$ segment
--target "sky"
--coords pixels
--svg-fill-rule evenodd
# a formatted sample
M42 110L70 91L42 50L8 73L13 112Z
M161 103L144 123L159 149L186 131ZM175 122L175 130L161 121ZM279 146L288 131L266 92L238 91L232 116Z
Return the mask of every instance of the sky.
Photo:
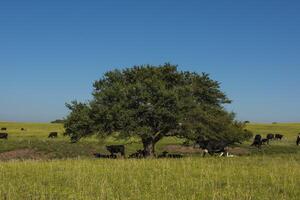
M239 120L248 120L254 122L300 122L300 2L288 0L253 0L249 1L237 0L187 0L183 1L175 0L88 0L84 1L74 0L2 0L0 6L0 121L19 121L46 122L67 116L68 111L64 104L73 100L87 101L91 98L92 84L108 70L142 64L158 65L167 62L178 65L178 70L183 70L209 73L212 78L220 82L222 90L233 100L233 104L225 106L228 110L236 113Z

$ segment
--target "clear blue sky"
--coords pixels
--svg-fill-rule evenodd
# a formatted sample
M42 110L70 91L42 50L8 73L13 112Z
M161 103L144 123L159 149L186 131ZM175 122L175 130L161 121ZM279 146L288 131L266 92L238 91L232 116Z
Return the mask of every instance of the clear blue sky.
M300 1L280 0L254 0L248 1L214 0L188 0L184 1L168 0L103 0L99 1L53 0L9 0L0 2L0 120L11 121L48 121L65 116L67 112L64 103L76 99L82 101L89 100L93 81L100 77L107 70L141 64L160 64L167 62L180 65L178 69L210 73L212 77L222 83L222 88L234 102L227 109L236 112L239 119L260 122L280 121L285 122L300 121Z

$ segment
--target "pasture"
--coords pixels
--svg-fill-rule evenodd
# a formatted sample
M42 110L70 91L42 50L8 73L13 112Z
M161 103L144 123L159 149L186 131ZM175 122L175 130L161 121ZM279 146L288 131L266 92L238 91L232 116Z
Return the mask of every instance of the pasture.
M8 140L0 140L0 181L0 199L240 199L299 199L300 192L297 187L300 183L300 147L295 146L295 139L300 130L300 124L249 124L247 128L256 134L260 134L264 137L269 133L281 133L286 137L281 141L273 141L259 149L250 146L251 140L237 147L233 154L240 155L232 158L208 157L202 158L200 153L181 146L182 140L175 138L165 138L156 146L157 152L168 151L185 154L183 159L119 159L115 160L105 159L94 159L91 153L96 152L107 153L104 146L108 144L126 144L126 156L142 147L137 138L128 141L111 138L104 140L95 137L87 138L75 144L71 144L68 138L63 137L63 128L62 124L10 123L0 122L0 127L6 127L9 135ZM54 131L58 133L58 138L53 139L47 138L49 133ZM25 131L20 130L25 127Z

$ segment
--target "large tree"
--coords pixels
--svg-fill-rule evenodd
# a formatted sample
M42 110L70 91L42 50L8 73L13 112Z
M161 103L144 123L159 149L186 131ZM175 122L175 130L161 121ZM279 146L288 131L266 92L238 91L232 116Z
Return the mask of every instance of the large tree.
M78 138L93 134L97 134L104 137L110 135L118 133L118 137L129 138L133 136L137 136L141 139L144 149L149 156L153 156L155 151L155 144L164 137L171 136L175 136L195 140L200 137L237 142L243 141L249 134L243 130L243 124L234 120L234 114L227 112L222 105L232 102L227 97L220 89L220 84L210 78L208 74L202 73L186 72L178 71L176 66L167 63L161 66L136 66L122 70L115 70L105 73L103 77L94 83L93 99L87 104L80 104L81 108L77 123L73 116L77 116L75 107L79 104L69 105L71 112L65 122L66 134ZM79 127L73 124L76 123L84 124L84 126ZM87 116L83 117L83 113Z

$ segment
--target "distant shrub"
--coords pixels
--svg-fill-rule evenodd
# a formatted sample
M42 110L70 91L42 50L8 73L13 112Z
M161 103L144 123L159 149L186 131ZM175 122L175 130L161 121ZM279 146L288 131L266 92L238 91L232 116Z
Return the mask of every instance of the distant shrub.
M65 120L61 119L57 119L51 122L52 123L61 123L61 124L65 122Z

